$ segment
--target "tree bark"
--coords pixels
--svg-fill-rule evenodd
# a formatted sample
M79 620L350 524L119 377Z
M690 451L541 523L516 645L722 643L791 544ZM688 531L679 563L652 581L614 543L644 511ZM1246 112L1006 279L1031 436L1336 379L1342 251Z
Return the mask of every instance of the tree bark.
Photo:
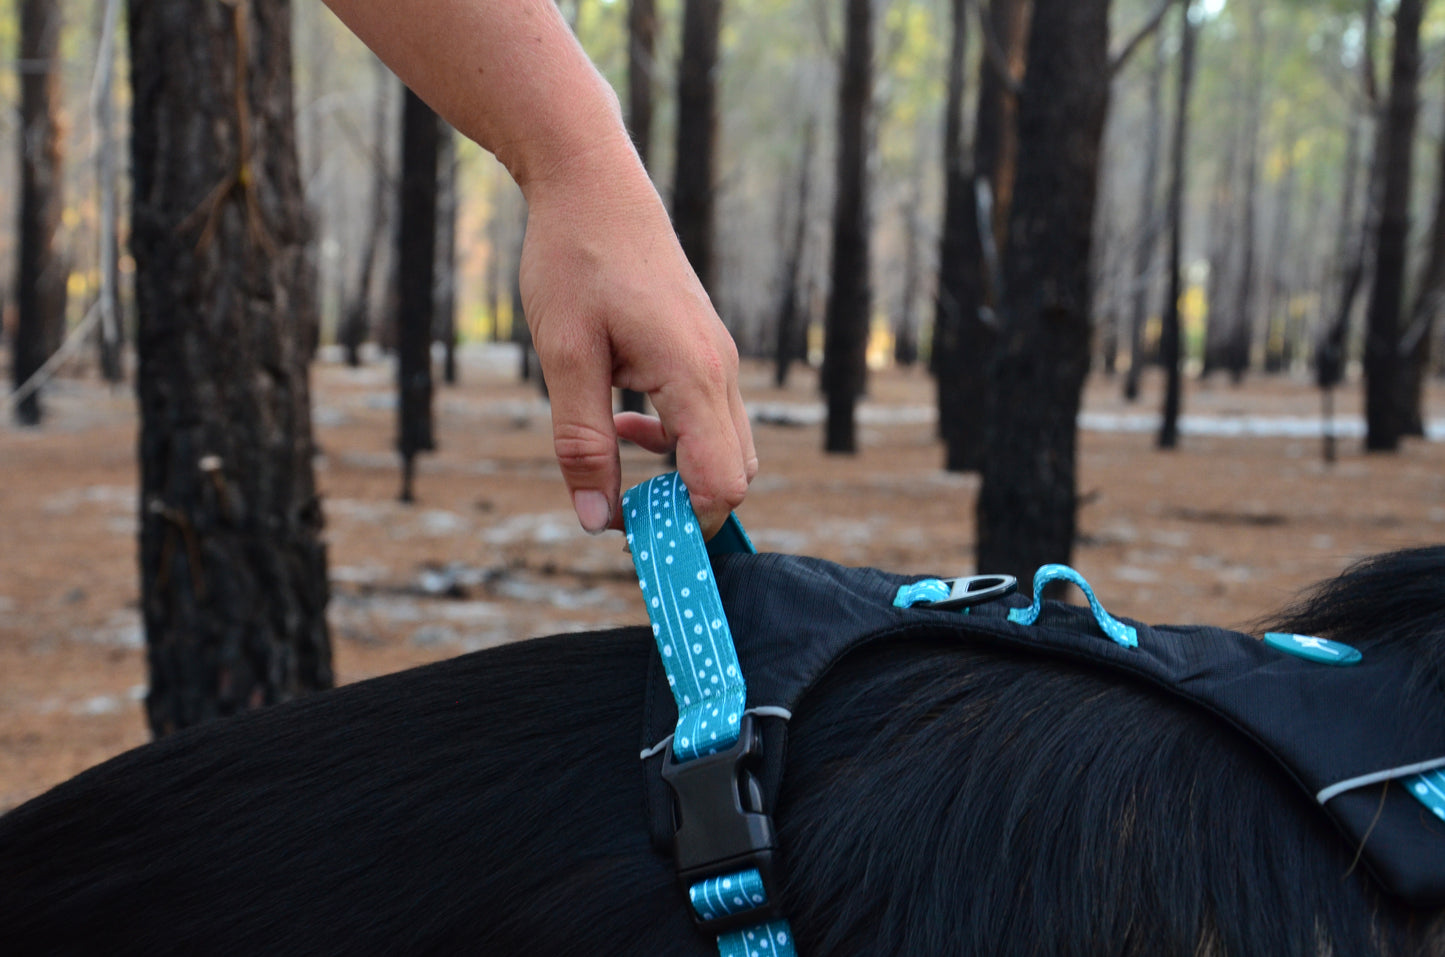
M233 5L185 0L130 0L129 23L133 85L132 162L134 173L132 247L136 263L141 467L140 561L151 687L146 703L150 726L156 735L333 685L325 611L328 592L320 503L315 489L307 371L315 343L317 320L306 248L309 232L297 162L291 80L290 7L286 0L244 0Z
M1018 101L1019 160L1010 224L1002 318L1003 332L993 371L994 405L987 417L989 433L978 505L978 568L1027 578L1040 563L1070 560L1076 525L1076 420L1090 351L1090 254L1102 135L1109 94L1108 0L1036 0L1032 21L1027 72Z
M1170 228L1168 274L1168 292L1164 310L1161 341L1161 360L1166 372L1166 389L1157 444L1160 449L1174 449L1178 443L1178 422L1181 404L1181 329L1180 300L1182 296L1182 247L1184 224L1184 205L1189 103L1194 77L1197 29L1191 18L1193 2L1186 0L1181 7L1181 36L1175 122L1171 146L1171 166L1168 208Z
M1365 358L1366 396L1366 450L1371 451L1396 451L1403 426L1398 393L1402 365L1398 349L1407 249L1414 135L1417 110L1419 66L1419 33L1425 0L1401 0L1396 12L1394 48L1383 148L1383 191L1376 254L1376 272L1368 310Z
M1293 160L1294 140L1293 132L1287 129L1283 151L1285 169L1277 193L1265 317L1264 372L1276 374L1287 370L1290 298L1288 270L1291 233L1291 215L1297 178L1296 165Z
M1159 146L1162 140L1163 118L1162 91L1166 60L1164 35L1161 30L1155 41L1155 60L1149 74L1148 87L1149 118L1141 206L1134 270L1134 286L1128 333L1130 364L1124 382L1123 397L1132 403L1138 399L1140 378L1144 364L1142 334L1154 285L1153 264L1159 234L1156 203L1158 190Z
M120 8L120 0L106 0L103 8L92 114L97 136L97 170L99 210L99 247L98 254L100 326L98 339L101 374L108 383L117 384L123 380L123 341L119 288L119 229L113 85L116 29Z
M800 319L799 300L799 280L806 246L812 166L815 141L815 127L811 118L805 127L797 174L796 201L797 207L793 228L792 240L784 266L783 281L775 347L775 386L780 389L785 387L792 362L806 359L807 345L807 322Z
M25 384L43 365L58 346L64 327L66 266L54 243L63 207L62 152L59 125L60 93L59 39L62 23L61 7L57 0L21 0L19 7L20 134L19 141L20 195L18 269L16 285L17 317L12 359L12 376L15 389ZM16 404L14 414L19 425L38 425L43 412L39 388L33 390Z
M855 405L866 389L866 354L871 306L867 159L872 98L873 42L871 0L848 0L845 10L845 36L840 72L838 146L831 271L832 279L826 317L825 350L821 382L827 400L824 451L831 453L856 453Z
M645 168L651 169L652 121L653 117L653 75L657 26L655 0L630 0L628 15L629 48L628 65L628 124L634 145ZM623 389L621 395L622 411L644 412L646 408L646 396L636 390Z
M1243 149L1244 154L1242 216L1238 232L1239 264L1233 314L1230 318L1225 344L1224 367L1237 385L1249 368L1257 299L1255 286L1257 229L1256 224L1259 143L1261 124L1264 75L1263 71L1264 49L1262 14L1262 0L1249 0L1251 50L1248 55L1251 73L1246 112Z
M1424 437L1424 383L1429 366L1431 346L1436 320L1445 306L1445 142L1437 147L1436 190L1429 251L1423 267L1409 321L1401 337L1400 350L1404 367L1401 379L1400 403L1402 434L1413 437Z
M715 296L714 229L714 158L717 122L716 109L716 75L722 0L685 0L682 47L678 69L676 161L673 200L673 221L682 247L692 267L710 296Z
M372 330L374 313L372 291L374 273L384 245L395 186L387 166L385 145L390 138L390 91L398 85L394 75L377 59L373 63L376 82L373 106L374 151L372 156L373 170L373 185L370 196L369 227L362 244L360 269L352 300L343 323L340 337L347 365L354 368L361 365L360 350Z
M416 455L435 449L432 418L432 384L430 353L433 329L438 176L438 151L441 119L411 90L406 91L403 115L399 245L399 301L396 322L398 337L398 448L402 459L403 477L400 500L408 503L414 500L413 480Z
M442 343L444 352L443 381L448 386L457 384L457 360L458 332L456 318L456 224L459 201L457 177L456 133L450 125L439 119L437 157L437 221L434 296L433 340Z

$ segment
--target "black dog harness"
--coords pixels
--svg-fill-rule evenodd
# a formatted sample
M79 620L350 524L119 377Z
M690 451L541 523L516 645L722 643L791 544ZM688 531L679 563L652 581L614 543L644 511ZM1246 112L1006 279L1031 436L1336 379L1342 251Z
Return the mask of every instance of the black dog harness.
M848 652L872 642L951 632L961 641L1072 660L1092 668L1104 668L1163 690L1231 725L1264 750L1331 816L1382 887L1415 905L1445 902L1445 721L1422 721L1401 692L1412 662L1405 650L1373 649L1364 657L1350 647L1305 636L1270 635L1267 641L1209 626L1152 626L1107 615L1078 575L1060 565L1041 568L1032 604L1023 596L1004 597L1000 575L974 593L966 585L841 566L813 558L756 553L734 519L703 549L682 484L673 473L629 490L624 502L628 536L660 648L649 681L643 736L649 819L654 840L673 854L700 928L718 936L721 955L790 954L765 938L770 928L792 939L775 907L773 830L768 814L781 785L787 719L808 689ZM1068 577L1087 591L1090 608L1039 600L1036 593L1049 576ZM713 654L729 627L736 658Z

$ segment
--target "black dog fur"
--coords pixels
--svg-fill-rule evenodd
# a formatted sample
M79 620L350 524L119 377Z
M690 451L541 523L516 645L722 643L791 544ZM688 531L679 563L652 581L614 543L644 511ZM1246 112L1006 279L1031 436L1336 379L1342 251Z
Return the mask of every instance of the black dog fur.
M638 748L651 633L636 629L537 639L378 679L175 735L104 763L0 818L0 952L7 954L262 954L715 955L715 944L692 929L670 863L648 843ZM1277 766L1220 723L1117 676L970 647L942 636L853 652L810 692L791 723L786 775L775 816L784 857L782 900L802 955L1311 956L1445 955L1445 909L1411 908L1378 890L1338 831ZM1274 627L1371 647L1406 642L1420 660L1409 690L1445 721L1445 546L1386 555L1359 565L1291 609Z

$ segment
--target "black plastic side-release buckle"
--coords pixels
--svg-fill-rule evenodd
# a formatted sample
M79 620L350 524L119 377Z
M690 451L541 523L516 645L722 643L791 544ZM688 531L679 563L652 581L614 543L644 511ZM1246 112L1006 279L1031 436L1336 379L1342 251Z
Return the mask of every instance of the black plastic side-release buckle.
M780 917L774 896L778 887L773 873L774 829L770 816L763 812L762 788L754 772L761 758L762 739L751 714L741 715L738 739L730 748L682 763L675 761L670 743L660 773L674 794L674 858L685 896L698 882L755 868L762 876L767 901L748 910L711 919L702 918L689 903L689 911L701 932L719 934Z

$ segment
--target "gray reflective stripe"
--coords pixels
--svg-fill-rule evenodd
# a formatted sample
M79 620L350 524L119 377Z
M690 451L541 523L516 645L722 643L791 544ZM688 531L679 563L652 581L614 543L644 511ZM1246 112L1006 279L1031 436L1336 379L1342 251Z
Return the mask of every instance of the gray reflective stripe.
M1398 778L1413 774L1419 774L1439 768L1445 767L1445 756L1422 762L1360 776L1336 783L1320 791L1316 797L1317 802L1322 805L1340 794L1357 788Z

